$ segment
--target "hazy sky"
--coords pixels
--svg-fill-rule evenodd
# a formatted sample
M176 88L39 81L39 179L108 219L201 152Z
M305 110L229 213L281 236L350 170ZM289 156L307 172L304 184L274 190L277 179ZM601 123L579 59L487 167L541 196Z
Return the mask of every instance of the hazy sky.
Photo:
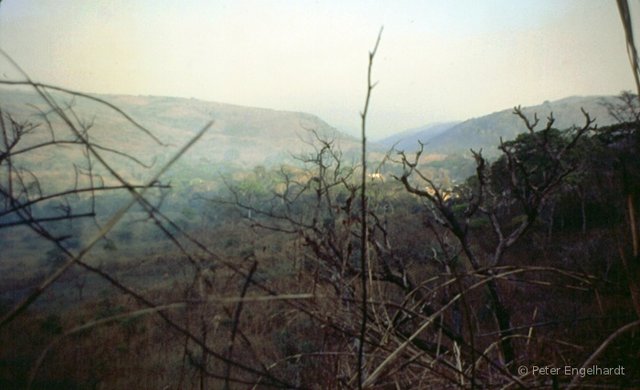
M381 26L385 25L373 76L379 83L373 94L369 126L371 139L431 122L469 118L518 105L531 105L572 95L613 94L633 87L619 15L614 0L530 0L300 1L262 1L24 0L3 0L0 6L0 47L11 55L34 79L87 92L192 97L220 102L314 113L340 129L356 134L365 93L367 57ZM4 60L0 62L0 77L17 77Z

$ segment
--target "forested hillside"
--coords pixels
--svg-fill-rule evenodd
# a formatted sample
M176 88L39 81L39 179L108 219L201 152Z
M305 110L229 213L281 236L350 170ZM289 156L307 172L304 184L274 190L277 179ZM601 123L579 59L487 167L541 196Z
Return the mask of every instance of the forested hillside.
M507 140L515 138L519 134L527 131L526 126L513 114L513 110L511 108L476 118L471 118L459 123L455 123L435 135L418 131L402 138L401 149L413 152L419 148L418 140L426 144L425 149L431 153L452 154L469 154L470 149L483 150L487 156L497 156L500 138ZM581 109L583 109L596 119L600 127L615 123L616 119L609 114L607 107L615 102L616 98L612 96L590 96L586 97L570 97L555 101L546 101L542 104L533 106L523 107L523 112L530 116L537 114L543 121L552 113L556 119L555 126L562 129L568 128L580 122L582 117ZM393 137L388 140L384 140L384 144L389 144L391 140L395 141Z

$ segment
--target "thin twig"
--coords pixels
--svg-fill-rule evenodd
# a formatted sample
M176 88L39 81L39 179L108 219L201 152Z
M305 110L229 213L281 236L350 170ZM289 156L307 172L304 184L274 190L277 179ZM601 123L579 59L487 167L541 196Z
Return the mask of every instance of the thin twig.
M360 242L361 250L360 262L362 305L361 309L362 313L358 348L357 375L358 388L362 390L364 378L364 353L368 311L367 306L367 288L368 236L367 218L368 212L367 208L366 185L367 176L366 147L366 122L372 90L376 86L372 81L372 73L373 61L378 48L383 30L382 26L373 49L369 54L367 78L367 90L364 107L361 113L361 128L362 132L361 137L362 151L361 162L362 166L361 187L361 194L360 198L361 206L361 238Z

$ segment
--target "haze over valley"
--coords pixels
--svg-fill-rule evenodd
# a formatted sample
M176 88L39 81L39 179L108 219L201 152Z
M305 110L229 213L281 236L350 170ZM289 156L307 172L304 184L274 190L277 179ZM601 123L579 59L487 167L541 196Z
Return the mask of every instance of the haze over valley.
M76 2L3 0L0 9L0 389L388 389L640 388L640 223L640 86L634 36L640 8L626 1L557 0L423 2L299 1Z

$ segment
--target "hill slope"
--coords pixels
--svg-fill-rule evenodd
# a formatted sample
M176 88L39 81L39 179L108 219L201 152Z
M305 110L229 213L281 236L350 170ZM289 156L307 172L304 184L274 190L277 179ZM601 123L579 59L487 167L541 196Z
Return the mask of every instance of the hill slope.
M427 143L435 137L445 132L461 122L445 122L443 123L436 123L423 126L416 128L406 130L378 141L377 144L389 149L395 145L395 148L399 150L413 150L420 142Z
M477 150L482 149L485 155L490 156L497 154L497 146L501 138L506 141L514 138L519 134L527 130L521 119L513 114L513 109L508 109L480 117L469 119L454 126L439 134L429 138L425 150L430 153L452 154L469 153L469 149ZM523 112L533 120L534 112L538 115L540 122L537 128L543 128L546 124L547 116L553 113L555 120L554 127L564 129L584 124L585 119L581 111L581 107L594 118L599 126L611 124L615 121L608 113L606 108L602 104L603 100L612 101L616 97L608 96L590 96L586 97L570 97L529 107L523 107ZM404 142L407 151L418 149L418 144L415 140L413 143ZM413 134L412 139L420 139L421 134Z
M115 111L94 102L78 97L74 99L69 95L56 93L51 94L61 106L70 106L81 121L92 125L90 135L107 146L138 156L142 159L151 158L161 161L171 156L178 147L184 144L210 120L214 120L213 126L185 157L183 162L230 163L246 167L261 164L278 164L292 159L291 154L295 155L311 149L309 143L313 137L309 130L314 130L323 135L335 139L345 151L357 147L357 140L341 133L316 116L310 114L240 106L185 98L115 95L92 95L114 104L152 132L160 141L169 146L160 146L129 123ZM46 112L50 110L33 91L0 89L0 108L21 120L27 119L39 123L44 122L39 111ZM53 115L53 125L61 124Z

